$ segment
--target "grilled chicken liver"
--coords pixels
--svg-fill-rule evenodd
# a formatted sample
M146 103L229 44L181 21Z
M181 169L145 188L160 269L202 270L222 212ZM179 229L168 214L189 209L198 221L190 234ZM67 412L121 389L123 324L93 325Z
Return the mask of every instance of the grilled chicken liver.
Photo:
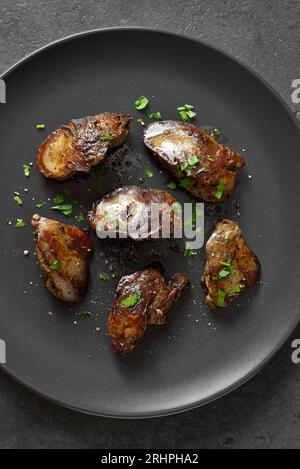
M225 219L216 223L214 232L206 243L206 253L207 259L204 272L202 279L202 283L207 295L205 299L206 304L211 307L220 306L225 306L239 295L245 288L254 286L258 280L260 273L260 263L258 259L248 246L237 223L231 220Z
M93 250L93 246L91 238L81 229L77 227L68 225L49 219L37 215L33 215L32 222L36 235L36 254L43 276L47 289L57 298L64 301L74 302L82 299L86 291L88 275L88 258L91 254Z
M190 193L204 201L211 202L221 202L228 198L233 192L235 185L236 172L244 166L245 162L241 155L218 143L213 136L209 135L206 131L191 124L172 121L162 121L149 124L145 129L144 134L144 142L157 158L163 166L167 168L176 178L180 180L180 186L186 188Z
M78 172L83 172L88 173L92 167L103 161L109 150L123 144L127 137L129 130L130 116L111 113L104 113L94 116L90 116L78 119L71 120L67 125L62 125L48 136L40 146L37 153L37 164L38 168L43 175L51 179L62 180L68 179Z
M98 202L93 204L92 210L88 216L88 221L92 229L97 229L97 233L100 238L110 236L114 233L119 237L129 237L135 240L143 240L152 238L157 239L161 238L163 233L166 238L172 236L175 230L181 226L181 220L176 214L175 206L176 200L171 194L163 190L151 189L145 189L135 186L125 186L125 187L117 189L108 194Z
M132 350L136 348L138 342L145 333L148 325L160 325L165 324L167 317L167 313L173 302L179 299L189 282L187 276L180 274L176 274L166 283L160 272L152 268L144 270L123 277L118 284L114 301L110 312L108 324L108 332L114 350L121 355L125 355Z

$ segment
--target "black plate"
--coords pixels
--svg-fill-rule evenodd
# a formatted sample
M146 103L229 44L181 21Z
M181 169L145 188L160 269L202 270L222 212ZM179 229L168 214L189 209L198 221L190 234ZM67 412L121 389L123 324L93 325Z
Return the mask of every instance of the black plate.
M0 271L1 297L0 335L7 343L7 364L3 368L21 382L35 391L61 404L82 411L108 416L139 417L163 415L185 410L215 399L242 383L261 368L289 335L299 320L300 254L299 192L300 168L299 158L300 134L296 121L278 96L257 76L226 54L194 40L163 32L138 29L115 29L85 33L56 43L32 55L14 67L4 76L7 88L7 103L0 105L1 180L1 267ZM88 176L65 182L53 182L41 176L33 164L29 179L23 175L22 164L35 161L36 149L48 132L73 118L108 111L132 113L135 118L143 116L134 109L134 100L142 94L150 97L152 111L159 110L164 118L176 119L178 105L192 103L198 112L197 121L200 125L215 126L222 130L224 140L238 152L245 148L246 167L238 177L238 188L233 198L220 209L215 205L206 206L206 237L214 220L224 215L238 220L250 245L262 261L262 283L225 310L211 311L202 303L204 297L199 281L204 261L203 249L196 258L187 258L171 249L168 242L133 244L95 241L97 248L91 264L91 279L86 300L73 307L56 301L45 289L33 256L34 246L30 221L37 202L47 201L39 213L64 221L64 217L51 211L49 199L67 189L66 201L79 200L85 213L98 194L129 183L139 183L147 165L154 170L154 178L146 178L143 187L165 188L168 175L152 160L141 141L142 127L134 121L127 144L112 155L94 177ZM106 333L107 316L118 277L150 263L158 263L168 275L180 271L190 274L192 287L183 300L171 310L167 327L150 330L137 350L124 360L112 352ZM105 284L98 279L98 272L109 272L112 264L116 277ZM18 207L13 200L14 191L20 192L25 205ZM190 200L186 192L178 189L174 192L180 201ZM14 228L15 219L21 217L28 223L25 228ZM36 123L46 123L46 130L35 130ZM240 218L235 207L237 199L240 204ZM26 258L22 251L27 249L31 252ZM89 311L94 315L86 317L84 311Z

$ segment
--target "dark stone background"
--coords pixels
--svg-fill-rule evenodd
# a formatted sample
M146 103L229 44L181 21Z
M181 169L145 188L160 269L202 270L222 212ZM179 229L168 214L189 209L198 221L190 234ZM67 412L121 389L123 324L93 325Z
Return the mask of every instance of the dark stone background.
M278 354L262 372L242 387L212 404L180 415L157 419L133 421L107 419L80 414L61 408L34 395L17 384L1 372L0 377L0 448L230 448L300 448L300 399L299 394L300 366L291 364L291 339L300 338L300 325ZM20 1L0 0L0 73L32 51L54 40L70 34L94 28L132 25L166 29L198 38L221 47L250 66L265 78L281 95L294 112L300 111L300 106L293 105L290 98L292 80L300 77L299 45L300 33L300 0L227 0L151 0L126 0L46 1L42 0Z

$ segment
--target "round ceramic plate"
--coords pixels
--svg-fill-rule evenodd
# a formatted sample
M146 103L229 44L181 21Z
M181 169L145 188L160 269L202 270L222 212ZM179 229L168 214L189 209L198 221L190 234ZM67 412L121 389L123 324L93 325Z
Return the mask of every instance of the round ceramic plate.
M2 367L20 382L43 396L74 409L106 416L131 417L157 416L178 412L209 402L236 387L258 371L284 342L299 320L300 256L299 192L300 164L299 160L300 134L297 122L277 95L260 78L231 57L201 42L164 32L141 29L109 29L77 35L52 44L21 61L3 76L6 83L6 104L0 104L1 170L0 174L2 209L1 216L0 274L1 294L0 337L6 341L8 363ZM168 241L139 243L94 240L96 248L90 267L91 274L87 296L81 303L71 305L56 301L45 288L36 262L30 218L34 212L69 223L75 223L74 216L67 219L51 210L52 200L57 194L64 194L66 202L74 202L74 215L85 214L95 199L109 190L129 184L164 189L171 178L151 157L142 142L142 126L135 121L140 117L148 121L144 114L135 110L134 102L142 94L150 99L149 111L160 111L164 119L178 119L177 107L186 103L192 104L197 112L196 124L221 128L223 141L237 151L242 151L247 164L237 177L237 189L231 200L221 205L206 205L205 233L207 238L216 219L226 216L238 221L249 244L262 262L261 284L244 294L228 308L211 311L205 305L200 280L205 258L203 249L194 257L186 257ZM108 339L106 324L117 281L121 276L149 265L158 265L167 277L176 272L185 272L190 276L192 287L172 309L166 326L151 329L140 343L138 349L124 359L112 352ZM112 153L104 164L91 176L81 176L66 182L49 181L36 170L35 156L38 146L49 132L72 119L106 111L133 114L129 139L122 148ZM172 191L181 203L191 198L182 188ZM29 178L24 175L22 165L33 162ZM20 193L24 205L18 206L13 199L15 191ZM17 218L22 218L27 225L22 228L14 228ZM106 283L99 280L99 273L108 273L110 278ZM153 178L145 176L147 166L153 170ZM46 124L46 130L36 130L36 124ZM35 207L40 201L45 203L42 208Z

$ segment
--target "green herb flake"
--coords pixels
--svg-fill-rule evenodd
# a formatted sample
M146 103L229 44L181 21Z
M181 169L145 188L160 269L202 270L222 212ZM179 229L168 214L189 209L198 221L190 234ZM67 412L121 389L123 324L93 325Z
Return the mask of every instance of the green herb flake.
M180 181L179 186L183 188L188 189L195 184L195 181L192 179L188 177L186 178L184 178Z
M201 174L199 173L207 172L207 169L204 167L202 167L198 170L197 170L196 174Z
M101 135L101 140L104 141L112 141L114 137L110 135L104 134Z
M218 129L216 127L213 131L213 134L218 137L221 136L221 131Z
M191 169L194 169L199 162L199 160L197 156L196 155L192 155L186 162L181 164L180 166L180 170L187 176L192 176L192 172Z
M185 171L186 170L188 166L188 162L184 162L186 163L182 163L180 166L181 171Z
M146 168L145 171L145 175L149 177L150 178L152 178L154 173L153 172L150 168Z
M135 108L138 110L142 110L146 108L148 106L149 102L148 98L146 96L142 95L135 101Z
M85 218L83 214L82 213L78 214L75 218L75 220L77 223L81 223L84 222Z
M215 196L216 200L217 198L218 200L222 198L223 192L225 187L223 183L219 183L216 188Z
M50 267L51 270L59 270L61 268L61 264L58 260L54 260L56 261L51 262Z
M233 287L228 290L227 289L226 295L229 296L233 296L241 292L241 288L242 289L240 285L237 285Z
M46 127L46 125L44 124L36 124L36 129L45 129Z
M191 176L192 174L190 168L188 168L188 162L186 162L180 165L180 170L188 176Z
M191 199L192 207L192 215L184 224L184 225L193 229L193 231L196 231L197 233L202 231L202 229L200 227L196 228L197 221L199 218L199 217L203 215L201 210L196 206L197 200L195 199Z
M99 275L99 279L102 281L108 281L109 279L109 275L105 273L100 273Z
M13 198L13 199L17 204L18 205L22 205L23 203L22 199L21 198L17 193Z
M26 226L26 223L22 220L24 219L20 219L18 218L15 225L16 228L21 228Z
M64 202L64 196L63 194L59 194L53 198L53 202L57 204L60 204Z
M130 308L136 305L139 301L141 297L141 296L140 292L135 292L135 293L121 300L121 304L127 308Z
M185 248L183 252L184 257L193 257L197 256L197 254L196 250L191 249L191 248L187 242Z
M225 306L225 299L228 295L230 297L236 295L241 292L241 291L243 287L242 285L237 285L233 287L224 292L224 291L219 289L218 291L217 300L217 306Z
M231 265L231 261L222 261L221 260L220 265L227 267L230 267Z
M192 111L187 111L187 115L189 119L190 119L194 118L197 114L196 112Z
M192 155L188 160L188 162L189 166L193 167L197 165L198 162L199 164L199 160L197 156L196 155Z
M73 212L73 208L72 204L65 204L61 205L56 205L51 207L51 210L55 210L62 213L63 215L67 216L71 216Z
M181 121L186 122L188 119L185 111L183 110L179 110L179 117Z
M167 184L167 188L171 189L172 190L176 189L177 186L175 182L171 182Z
M154 119L158 120L162 118L161 114L158 110L157 112L153 112L148 114L147 117L150 119Z
M194 118L198 114L194 111L193 110L194 108L195 107L189 104L185 104L185 105L177 107L178 113L179 111L179 116L181 121L185 122Z
M218 278L220 279L228 277L230 275L230 271L226 270L227 269L222 269L218 274Z
M136 122L143 126L145 125L145 121L144 123L143 119L139 118L135 120L137 121Z
M38 203L37 202L36 207L40 209L41 208L44 206L44 202L40 202L42 203Z
M219 264L224 267L223 268L218 274L218 279L222 279L232 275L234 272L234 270L231 261L227 261L225 262L223 261Z
M25 176L28 177L29 177L30 173L30 165L27 164L23 164L23 171Z
M218 291L217 298L217 306L222 307L226 306L225 305L225 302L226 292L222 291L224 290L219 289Z

